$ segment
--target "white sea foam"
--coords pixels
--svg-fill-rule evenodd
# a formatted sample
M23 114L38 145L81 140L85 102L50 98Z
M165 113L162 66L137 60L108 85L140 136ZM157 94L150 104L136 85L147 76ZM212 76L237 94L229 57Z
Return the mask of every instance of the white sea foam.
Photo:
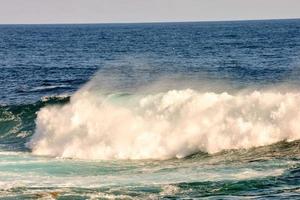
M67 98L70 97L70 94L67 93L63 94L57 95L43 96L41 99L42 102L46 102L52 99L58 99L62 100Z
M111 98L100 94L94 90L83 88L72 97L70 103L63 106L52 106L41 109L38 113L36 131L28 145L34 154L85 159L156 159L181 158L199 151L214 153L228 149L236 149L267 145L284 140L293 140L300 139L300 93L296 92L285 93L266 91L255 91L236 94L204 92L189 89L183 90L172 90L167 92L141 96Z

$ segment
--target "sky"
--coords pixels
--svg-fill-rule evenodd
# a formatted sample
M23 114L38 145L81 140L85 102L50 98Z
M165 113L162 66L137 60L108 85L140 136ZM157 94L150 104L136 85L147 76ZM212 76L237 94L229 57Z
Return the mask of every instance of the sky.
M213 21L236 20L269 19L300 18L300 0L0 0L0 24L42 24L65 23L112 23L145 22L166 22L189 21Z

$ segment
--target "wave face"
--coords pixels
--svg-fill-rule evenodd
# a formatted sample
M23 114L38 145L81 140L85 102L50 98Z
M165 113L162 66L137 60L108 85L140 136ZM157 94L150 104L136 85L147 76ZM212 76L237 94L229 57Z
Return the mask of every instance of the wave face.
M165 92L148 95L130 95L126 94L104 95L94 90L81 89L71 98L70 103L65 105L44 107L38 113L35 133L28 144L34 154L84 159L159 159L182 158L200 151L214 153L229 149L248 148L267 145L285 140L290 141L300 139L300 93L296 92L285 93L266 91L256 91L233 94L208 92L201 92L189 89L181 90L172 90Z
M27 150L25 144L29 139L32 135L35 129L35 120L37 116L37 112L43 107L55 104L61 105L66 103L70 100L68 96L46 96L41 100L35 103L30 104L16 105L0 105L0 144L1 150L17 151L22 150L20 151Z

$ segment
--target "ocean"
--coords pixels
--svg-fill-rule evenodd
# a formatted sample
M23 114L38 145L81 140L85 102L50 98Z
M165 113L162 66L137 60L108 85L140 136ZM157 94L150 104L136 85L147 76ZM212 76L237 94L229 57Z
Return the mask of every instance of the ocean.
M290 20L273 20L251 21L121 24L0 25L0 199L285 199L300 198L300 19Z

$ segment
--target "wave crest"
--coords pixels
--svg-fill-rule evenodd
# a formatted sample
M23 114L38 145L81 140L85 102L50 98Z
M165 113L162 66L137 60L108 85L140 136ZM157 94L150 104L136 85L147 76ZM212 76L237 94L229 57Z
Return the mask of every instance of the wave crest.
M72 97L70 103L62 106L54 106L42 108L38 113L36 131L28 145L34 154L85 159L158 159L181 158L200 151L214 153L228 149L248 148L267 145L284 140L295 140L300 139L300 108L300 93L295 92L289 93L258 91L232 95L227 93L201 92L195 90L187 89L185 90L173 90L166 92L143 96L123 95L104 96L94 91L81 90Z

